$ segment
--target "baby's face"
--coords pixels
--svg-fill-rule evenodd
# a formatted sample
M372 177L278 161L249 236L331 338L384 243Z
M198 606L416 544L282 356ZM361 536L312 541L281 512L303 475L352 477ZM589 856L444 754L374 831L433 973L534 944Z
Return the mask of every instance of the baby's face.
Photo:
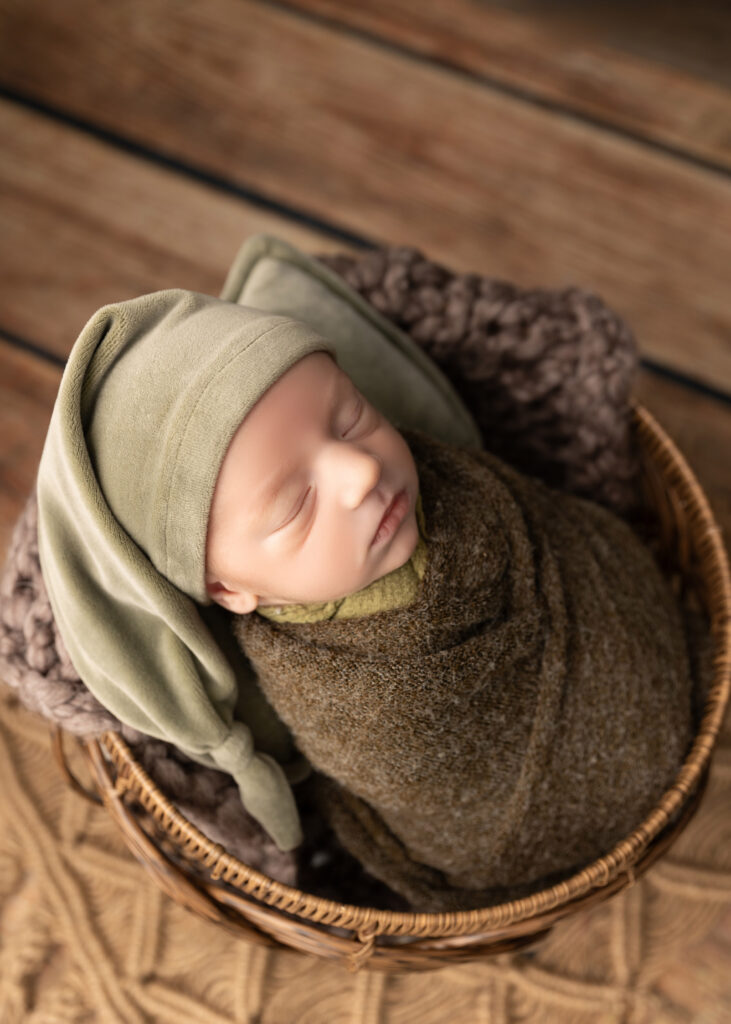
M225 455L213 495L207 535L206 582L211 598L235 613L251 612L258 604L275 605L333 600L354 592L402 565L410 558L419 539L415 508L419 479L411 453L402 436L367 402L327 353L314 353L300 360L267 391L240 424Z

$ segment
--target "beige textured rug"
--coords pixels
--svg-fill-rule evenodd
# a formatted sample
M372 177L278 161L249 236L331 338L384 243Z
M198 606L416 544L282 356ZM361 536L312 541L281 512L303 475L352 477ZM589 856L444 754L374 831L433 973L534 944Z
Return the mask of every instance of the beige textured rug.
M21 708L4 689L0 694L0 1017L2 1024L65 1024L153 1022L157 1024L358 1024L511 1024L518 1021L565 1024L718 1024L731 1020L731 747L728 725L715 759L709 789L698 814L669 856L631 889L587 913L558 925L532 954L521 953L426 973L386 975L368 971L353 976L337 965L296 954L249 945L192 916L161 893L130 854L108 816L66 788L52 757L46 722Z

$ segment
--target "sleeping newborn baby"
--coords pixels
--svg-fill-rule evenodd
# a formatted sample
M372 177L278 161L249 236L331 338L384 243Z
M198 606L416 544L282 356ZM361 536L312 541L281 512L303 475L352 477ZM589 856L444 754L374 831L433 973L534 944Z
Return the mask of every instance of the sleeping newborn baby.
M124 723L234 777L244 806L284 852L298 847L303 835L294 793L291 737L314 768L315 797L341 841L369 870L420 909L467 907L528 889L593 859L639 823L674 777L690 737L690 683L684 636L674 601L651 556L627 525L597 505L549 490L484 452L470 452L391 425L340 370L342 339L324 337L300 321L173 288L101 308L88 321L68 356L37 478L39 558L56 624L77 673L95 697Z
M690 681L681 623L674 601L651 556L624 522L592 503L552 491L486 453L469 453L414 433L400 434L370 405L327 353L303 357L262 396L237 429L223 462L213 495L207 538L207 587L213 599L238 616L233 629L266 695L319 775L316 785L320 805L343 844L374 874L423 910L464 908L529 890L601 855L638 823L672 781L690 739Z

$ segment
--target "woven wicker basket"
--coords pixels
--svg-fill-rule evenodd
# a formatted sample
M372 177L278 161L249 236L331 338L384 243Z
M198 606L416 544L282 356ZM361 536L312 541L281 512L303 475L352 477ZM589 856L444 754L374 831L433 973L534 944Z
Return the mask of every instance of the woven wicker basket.
M668 568L682 587L691 589L708 615L713 641L713 676L695 741L674 782L646 819L608 853L564 881L522 899L467 912L441 913L407 913L352 906L322 899L277 882L246 866L195 828L163 795L136 761L120 736L109 732L98 741L85 740L82 745L98 794L122 830L130 849L173 899L240 937L265 944L279 944L346 963L353 970L365 965L380 970L428 969L506 951L536 940L559 919L607 898L629 884L668 848L697 809L731 686L731 587L727 557L720 533L703 492L678 449L644 408L635 408L635 430L643 460L643 476L649 507L657 518L660 546ZM72 785L81 788L67 768L60 731L55 742L58 758Z

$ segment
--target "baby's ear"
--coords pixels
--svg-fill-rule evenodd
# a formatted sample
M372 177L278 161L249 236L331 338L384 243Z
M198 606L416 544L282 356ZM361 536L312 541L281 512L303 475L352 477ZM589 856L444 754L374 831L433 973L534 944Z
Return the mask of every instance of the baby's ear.
M246 590L231 590L219 581L206 581L206 589L212 600L228 610L236 614L247 614L255 610L259 602L258 596Z

